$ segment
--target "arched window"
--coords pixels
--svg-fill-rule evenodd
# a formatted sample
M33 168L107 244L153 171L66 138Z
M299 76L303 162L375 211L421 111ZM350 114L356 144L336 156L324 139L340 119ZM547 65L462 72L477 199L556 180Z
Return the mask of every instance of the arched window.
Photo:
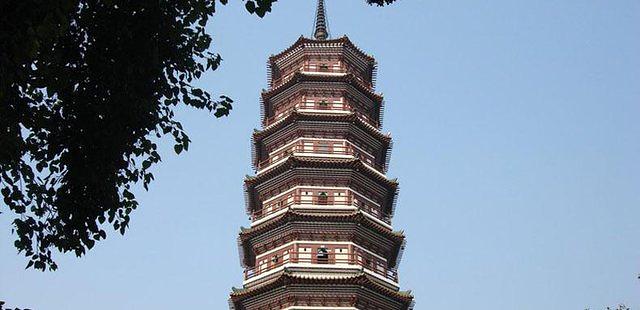
M321 205L327 205L328 203L328 196L327 192L319 192L318 199L318 204Z
M324 263L324 264L328 263L329 257L329 253L328 249L324 247L320 247L317 251L317 257L316 255L317 261L320 264Z

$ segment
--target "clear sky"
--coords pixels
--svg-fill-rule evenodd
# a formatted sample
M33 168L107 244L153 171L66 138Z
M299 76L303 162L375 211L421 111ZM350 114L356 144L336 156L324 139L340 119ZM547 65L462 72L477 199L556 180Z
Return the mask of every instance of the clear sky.
M408 244L400 270L401 288L413 290L417 300L416 309L599 309L621 302L640 310L640 120L640 1L436 1L402 0L387 8L368 7L363 0L327 0L331 33L335 37L345 34L379 61L377 90L386 96L384 131L391 131L395 141L389 176L399 178L401 186L394 226L407 232ZM229 290L242 282L236 240L239 227L249 223L244 211L242 177L251 173L249 136L259 125L259 93L267 85L266 58L286 48L301 35L311 33L315 0L279 0L273 13L261 20L246 13L241 2L236 0L220 10L210 25L216 50L224 55L223 67L202 81L211 92L228 94L237 102L230 118L216 121L204 113L187 110L178 113L194 142L186 155L174 156L170 139L163 141L163 161L155 170L156 179L149 192L139 191L140 206L125 237L112 233L85 257L58 256L60 270L51 274L23 270L26 262L14 252L9 213L0 215L0 298L10 305L38 309L226 309Z

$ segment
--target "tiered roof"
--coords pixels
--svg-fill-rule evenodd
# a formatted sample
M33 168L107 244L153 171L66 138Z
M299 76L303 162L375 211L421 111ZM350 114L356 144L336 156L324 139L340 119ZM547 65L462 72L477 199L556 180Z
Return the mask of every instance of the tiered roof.
M388 228L381 225L367 216L361 211L354 211L350 213L340 214L314 213L301 212L290 209L283 214L275 219L250 228L242 228L238 239L238 243L243 265L251 265L254 261L255 256L253 250L249 241L263 234L280 227L284 227L291 223L327 223L326 231L330 225L335 225L341 223L355 224L374 232L391 244L393 244L388 258L390 266L395 266L401 258L405 243L405 237L403 231L393 231Z
M326 86L326 83L339 83L352 87L374 103L376 111L380 111L376 115L378 123L382 123L382 117L384 110L384 100L382 95L375 92L369 87L365 85L354 75L350 73L331 75L325 75L311 74L300 71L298 71L287 81L271 89L263 91L261 95L261 113L263 120L269 115L269 107L273 104L272 99L276 96L295 86L304 85L304 83L324 83L321 85Z
M353 74L349 73L333 75L325 75L311 74L300 71L296 71L290 79L274 88L263 92L261 95L265 105L269 102L270 98L281 92L285 89L302 82L339 82L346 83L354 87L375 102L382 106L383 96L374 92L373 90L360 82Z
M353 211L352 213L344 214L311 213L292 210L288 210L286 213L274 220L249 228L241 228L240 239L244 241L264 232L280 226L285 223L297 221L320 222L334 222L357 223L363 226L371 229L384 236L401 244L405 238L403 232L399 231L393 231L375 222L368 217L361 211Z
M306 47L325 46L329 46L344 47L351 49L364 59L366 59L372 66L376 66L376 62L373 56L367 54L360 49L359 49L346 35L336 39L330 39L322 40L307 38L302 36L288 48L277 54L273 55L269 57L269 62L272 63L284 59L299 49L302 49Z
M258 286L247 288L234 288L231 294L232 302L235 304L248 297L261 294L282 286L301 285L353 285L363 287L381 294L394 300L404 305L404 309L410 309L413 299L410 291L400 291L391 289L380 284L380 282L364 272L360 272L350 275L329 276L325 275L303 275L295 274L287 270L283 270L278 277L273 280Z
M334 114L302 112L303 111L294 110L294 111L276 123L263 130L255 130L252 138L257 142L269 135L280 130L290 124L300 121L315 121L338 122L347 122L355 124L366 132L375 137L388 144L391 144L391 136L388 134L384 134L360 118L354 113Z
M296 168L314 168L327 169L346 170L353 172L360 173L369 179L386 188L390 195L387 195L387 200L385 204L385 213L391 216L393 214L398 187L398 183L396 179L389 179L365 164L362 160L355 158L324 158L300 157L292 155L276 166L256 176L247 176L245 179L245 187L247 214L251 214L252 210L252 206L258 206L258 197L255 186L285 172L290 171Z

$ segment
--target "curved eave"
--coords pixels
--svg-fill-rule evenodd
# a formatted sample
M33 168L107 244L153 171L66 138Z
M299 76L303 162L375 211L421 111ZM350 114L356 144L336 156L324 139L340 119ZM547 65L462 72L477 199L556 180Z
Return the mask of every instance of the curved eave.
M286 56L297 48L305 44L330 44L341 43L348 47L352 48L358 54L369 62L375 67L375 60L372 56L367 54L364 52L354 44L351 41L347 36L343 36L339 38L335 39L321 40L317 40L300 36L290 47L279 53L275 55L269 56L269 62L273 63L278 59Z
M254 141L257 142L269 135L279 130L293 122L302 121L317 121L340 122L349 122L357 125L366 132L379 139L387 144L391 144L391 136L382 133L373 126L360 119L355 113L343 114L332 114L310 113L294 110L287 116L271 126L270 126L263 130L254 130L253 137Z
M282 57L288 54L293 51L307 41L311 40L302 36L300 36L291 46L279 53L278 54L272 55L269 58L269 62L272 63L276 61L277 59Z
M304 168L347 169L361 173L370 179L377 182L388 190L390 194L387 199L385 214L393 216L399 184L396 179L388 179L383 175L375 172L370 168L361 160L356 158L352 159L324 158L315 158L291 156L289 158L276 166L263 173L256 176L246 176L244 181L245 183L245 195L246 211L249 216L252 212L252 206L257 203L256 199L254 186L259 183L270 179L282 173L290 170L294 168Z
M252 257L252 251L248 242L252 238L263 233L287 223L296 222L321 222L344 223L356 223L362 226L370 229L380 234L395 244L393 251L393 259L389 261L391 267L395 267L399 262L406 243L405 237L403 231L394 231L382 226L363 214L360 210L347 214L318 214L298 212L290 209L282 215L274 219L259 225L249 228L242 228L238 238L239 253L241 253L242 265L244 268L253 261Z
M360 210L347 214L318 214L298 212L293 210L289 210L281 216L275 219L250 228L242 229L240 233L240 238L244 241L249 239L256 235L280 226L285 223L297 221L324 222L351 223L358 223L379 233L390 239L394 240L399 243L402 243L405 237L403 233L399 231L393 231L377 223L366 216Z
M342 114L314 113L303 112L295 110L284 118L263 130L254 130L252 137L252 161L255 168L261 159L259 153L261 150L260 144L262 140L291 124L301 121L317 121L324 122L347 123L353 124L368 134L382 142L383 148L387 150L384 159L385 168L389 166L389 161L392 144L392 139L390 134L384 134L375 127L366 122L357 116L356 113Z
M262 98L264 106L268 105L270 98L287 88L291 87L300 82L340 82L348 84L354 87L367 96L373 101L382 106L383 102L383 96L374 92L368 87L362 84L353 74L349 73L341 75L331 75L309 74L299 71L298 71L287 81L274 88L262 92Z
M269 179L278 174L289 169L298 167L311 168L326 168L351 169L362 172L370 178L379 182L392 190L398 189L398 182L394 179L389 179L373 171L364 164L362 160L356 158L354 159L330 158L317 158L290 156L287 160L264 173L254 176L250 176L245 179L245 184L250 186L259 182Z
M322 168L351 169L363 173L364 175L386 187L393 193L398 189L398 182L394 179L389 179L367 167L362 160L358 159L326 158L315 158L291 156L288 159L267 171L256 176L247 176L244 181L247 191L251 190L254 185L267 180L281 173L289 170L293 168Z
M295 275L285 270L278 277L271 281L260 286L243 289L233 289L230 295L231 301L236 306L246 298L270 291L278 287L285 285L299 284L304 285L356 285L365 287L390 298L392 298L404 305L406 309L410 309L413 301L413 297L410 291L399 291L393 290L378 284L376 280L363 272L349 276L334 277L312 276Z

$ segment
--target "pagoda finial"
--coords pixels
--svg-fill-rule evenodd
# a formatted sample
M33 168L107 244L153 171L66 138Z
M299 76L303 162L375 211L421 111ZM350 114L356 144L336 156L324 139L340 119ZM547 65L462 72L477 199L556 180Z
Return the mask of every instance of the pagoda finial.
M315 20L314 38L318 40L326 40L329 36L325 9L324 4L324 0L318 0L317 9Z

